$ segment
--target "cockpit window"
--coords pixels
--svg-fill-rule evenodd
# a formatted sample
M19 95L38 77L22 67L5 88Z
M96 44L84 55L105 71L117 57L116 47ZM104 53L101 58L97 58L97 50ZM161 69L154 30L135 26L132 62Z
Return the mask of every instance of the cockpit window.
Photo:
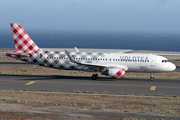
M170 62L168 60L162 60L162 63Z

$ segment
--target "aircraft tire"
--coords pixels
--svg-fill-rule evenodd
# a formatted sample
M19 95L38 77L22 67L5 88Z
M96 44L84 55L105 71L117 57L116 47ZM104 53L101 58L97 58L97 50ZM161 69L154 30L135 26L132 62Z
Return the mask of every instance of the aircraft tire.
M150 81L154 81L154 78L152 77L151 76Z
M92 75L92 80L96 80L98 76L97 74L93 75L95 74Z

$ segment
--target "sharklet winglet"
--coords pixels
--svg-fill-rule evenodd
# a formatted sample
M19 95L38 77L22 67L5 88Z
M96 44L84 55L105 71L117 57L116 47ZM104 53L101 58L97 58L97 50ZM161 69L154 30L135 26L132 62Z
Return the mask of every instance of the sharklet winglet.
M75 48L76 52L80 52L77 48L76 46Z

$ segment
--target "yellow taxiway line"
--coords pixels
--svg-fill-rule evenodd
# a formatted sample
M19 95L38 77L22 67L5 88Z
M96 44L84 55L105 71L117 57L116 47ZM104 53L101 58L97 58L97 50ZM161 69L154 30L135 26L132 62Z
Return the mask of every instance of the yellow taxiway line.
M151 86L150 90L155 90L156 88L156 86Z
M30 85L36 82L37 81L31 81L31 82L24 84L26 85Z
M63 82L57 81L59 82L51 81L41 81L41 83L55 83L68 84L66 83L71 84L81 84L96 85L101 85L102 86L107 85L116 86L120 86L135 87L152 87L152 86L146 85L136 85L122 84L112 84L98 83L85 83L71 82ZM168 86L155 86L153 87L157 87L155 89L158 87L159 88L165 88L168 89L166 88L171 89L180 89L180 87ZM10 81L8 82L13 81L15 81L13 80L0 80L1 81L7 81L5 82ZM16 80L16 82L25 82L23 81L22 81ZM30 84L32 84L36 82L35 80L33 83Z

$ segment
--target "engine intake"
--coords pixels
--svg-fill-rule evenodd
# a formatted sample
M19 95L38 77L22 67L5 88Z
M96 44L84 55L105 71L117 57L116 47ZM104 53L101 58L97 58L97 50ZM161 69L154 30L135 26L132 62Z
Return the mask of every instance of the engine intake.
M125 74L125 72L124 68L118 69L120 68L112 68L114 69L109 69L105 71L104 71L100 74L107 75L111 78L118 79L123 79Z

